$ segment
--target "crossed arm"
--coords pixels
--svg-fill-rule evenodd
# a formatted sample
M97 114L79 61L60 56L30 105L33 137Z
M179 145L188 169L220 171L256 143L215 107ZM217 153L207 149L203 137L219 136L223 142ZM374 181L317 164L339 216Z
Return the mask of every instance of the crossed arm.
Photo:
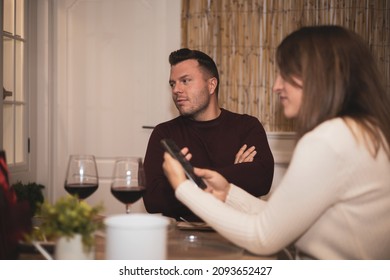
M237 164L245 162L252 162L257 152L256 151L254 146L248 148L245 143L236 154L234 164ZM219 175L218 180L223 186L221 189L208 187L205 191L212 193L216 197L222 201L225 201L230 186L226 179ZM163 166L166 173L167 168L171 173L182 169L179 166L178 162L172 161L174 159L167 153L165 153ZM167 176L170 182L174 189L182 182L187 178L178 172L173 176ZM208 174L206 170L195 168L196 174L207 179ZM189 149L186 147L181 150L181 151L188 161L193 156L189 153ZM168 164L164 162L168 161Z
M253 162L254 158L257 153L255 146L253 146L249 148L248 149L246 144L244 144L236 154L234 164L236 164L246 162Z

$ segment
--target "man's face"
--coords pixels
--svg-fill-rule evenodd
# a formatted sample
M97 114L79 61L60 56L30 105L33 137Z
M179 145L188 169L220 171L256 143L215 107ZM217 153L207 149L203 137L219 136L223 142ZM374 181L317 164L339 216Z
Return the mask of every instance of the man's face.
M171 67L171 70L169 82L172 92L172 98L177 108L181 115L190 117L195 120L201 120L202 116L206 113L210 101L211 95L210 81L202 71L197 61L193 59L189 59L181 62Z

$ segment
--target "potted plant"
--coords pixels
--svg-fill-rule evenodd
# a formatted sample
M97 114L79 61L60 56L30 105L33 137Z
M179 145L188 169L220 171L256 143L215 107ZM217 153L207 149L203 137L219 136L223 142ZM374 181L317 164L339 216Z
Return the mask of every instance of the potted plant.
M45 236L47 239L56 240L55 255L55 259L92 259L94 252L94 232L104 227L103 219L99 218L99 214L103 209L102 205L92 207L86 202L77 198L77 196L67 196L61 198L53 205L46 202L40 205L38 212L41 220L41 224L38 231L33 232L36 240L37 234ZM71 247L75 244L76 247Z
M14 189L18 202L20 202L27 201L29 204L31 216L32 217L36 214L37 208L39 204L43 203L44 199L43 192L44 186L40 184L38 184L34 182L30 182L26 184L25 184L20 181L18 181L12 185L13 190Z

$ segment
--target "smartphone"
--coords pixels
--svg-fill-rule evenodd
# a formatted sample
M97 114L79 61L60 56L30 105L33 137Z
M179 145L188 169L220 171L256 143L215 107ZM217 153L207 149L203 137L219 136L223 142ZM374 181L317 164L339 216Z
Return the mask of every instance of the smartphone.
M179 148L176 144L172 139L162 139L161 142L162 145L169 154L176 159L177 159L184 169L186 176L196 184L202 189L206 189L206 185L204 182L199 176L195 175L193 166L191 164L184 156L181 152Z

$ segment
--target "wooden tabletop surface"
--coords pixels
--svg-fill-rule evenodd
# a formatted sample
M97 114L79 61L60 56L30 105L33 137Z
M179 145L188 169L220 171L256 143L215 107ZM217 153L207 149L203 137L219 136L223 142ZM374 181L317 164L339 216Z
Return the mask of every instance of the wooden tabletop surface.
M184 229L180 228L175 225L171 225L168 230L167 259L182 259L186 260L207 259L221 259L256 260L266 260L285 259L285 257L282 253L271 256L262 256L253 254L233 244L227 240L218 233L212 230L204 230ZM105 232L100 232L96 234L95 253L95 259L100 260L105 260ZM34 247L22 246L19 258L23 260L34 259L45 259Z

